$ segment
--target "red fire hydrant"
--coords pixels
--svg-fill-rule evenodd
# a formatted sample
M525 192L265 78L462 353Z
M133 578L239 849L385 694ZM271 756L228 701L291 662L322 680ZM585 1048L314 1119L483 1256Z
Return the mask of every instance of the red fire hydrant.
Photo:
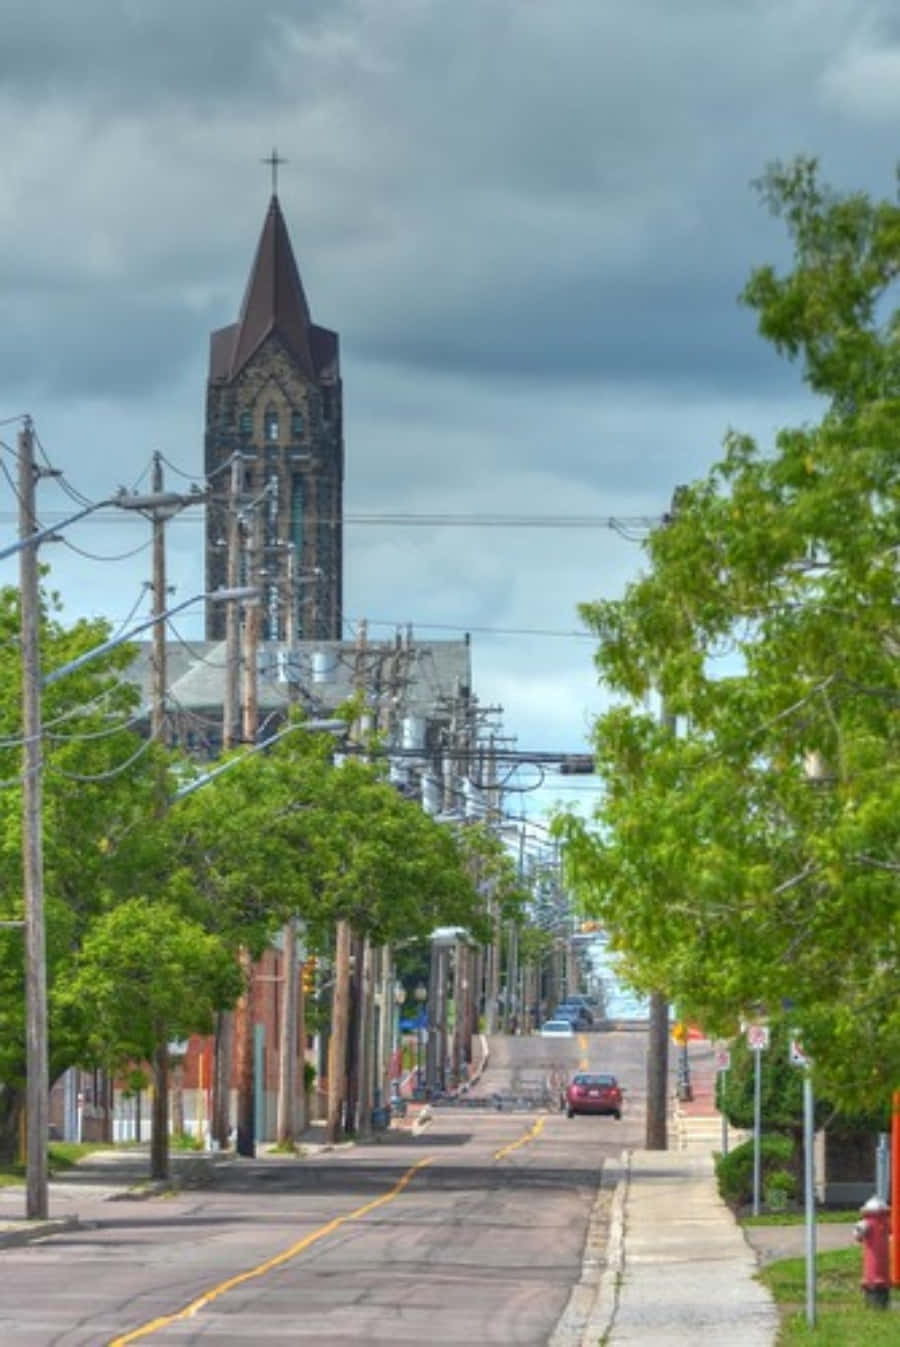
M887 1309L889 1302L890 1280L889 1246L890 1238L890 1209L879 1197L873 1196L861 1207L860 1218L854 1228L855 1237L862 1245L862 1278L861 1283L866 1303L873 1307Z

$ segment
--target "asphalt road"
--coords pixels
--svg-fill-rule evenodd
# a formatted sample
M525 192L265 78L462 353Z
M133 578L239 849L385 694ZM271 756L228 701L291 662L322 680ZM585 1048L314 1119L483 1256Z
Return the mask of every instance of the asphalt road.
M395 1131L379 1142L306 1158L229 1162L216 1168L212 1186L163 1198L102 1202L94 1195L105 1177L83 1168L67 1192L54 1194L57 1210L76 1208L91 1224L34 1245L0 1250L0 1343L24 1347L208 1343L236 1347L307 1342L327 1347L375 1342L451 1344L547 1344L579 1277L591 1210L600 1223L611 1191L601 1196L603 1161L642 1140L644 1035L603 1032L563 1042L535 1038L495 1040L483 1091L498 1098L491 1107L441 1110L419 1138ZM557 1084L582 1064L615 1071L628 1089L624 1118L567 1118L560 1111L522 1107L521 1100L548 1079Z

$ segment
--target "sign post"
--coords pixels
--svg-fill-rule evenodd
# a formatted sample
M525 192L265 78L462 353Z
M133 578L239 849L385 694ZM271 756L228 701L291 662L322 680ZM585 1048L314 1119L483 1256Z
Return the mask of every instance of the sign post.
M811 1075L811 1062L795 1031L791 1031L789 1046L789 1057L791 1064L803 1069L804 1155L806 1282L806 1319L809 1326L814 1328L816 1320L816 1227L815 1223L814 1096Z
M717 1078L721 1077L719 1084L722 1147L722 1156L728 1156L728 1121L725 1106L725 1096L727 1088L728 1073L731 1064L730 1051L726 1046L717 1049L715 1059Z
M755 1023L748 1025L746 1031L748 1046L754 1054L754 1152L753 1179L753 1215L758 1217L760 1206L761 1159L761 1053L769 1047L769 1029L767 1025Z

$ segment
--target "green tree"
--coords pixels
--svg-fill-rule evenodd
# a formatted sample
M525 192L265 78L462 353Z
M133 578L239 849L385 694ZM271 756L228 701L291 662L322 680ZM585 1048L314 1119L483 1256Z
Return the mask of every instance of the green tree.
M241 974L232 953L219 938L181 915L171 903L134 897L119 904L94 920L69 968L66 979L55 984L52 997L55 1009L78 1029L78 1045L84 1061L117 1072L134 1063L153 1062L156 1093L165 1099L168 1085L160 1050L170 1041L212 1031L215 1011L235 1003L241 989ZM151 1155L153 1177L165 1177L168 1171L168 1136L164 1117L155 1110Z
M140 738L134 728L139 693L120 676L134 653L125 645L43 690L44 866L48 987L66 978L71 961L94 917L136 890L146 864L157 849L158 838L148 822L158 748ZM18 591L11 587L0 590L0 809L0 919L22 919L21 686ZM25 1077L24 952L21 931L3 929L0 940L0 1159L9 1160L15 1153ZM81 621L67 628L59 617L55 598L43 593L40 636L42 669L50 671L105 640L111 634L106 623ZM76 1037L61 1012L49 1016L50 1079L78 1060Z
M559 824L568 841L567 861L587 907L604 921L636 987L662 989L712 1029L732 1031L739 1015L794 999L798 1026L827 1093L846 1108L885 1097L900 1078L900 1004L892 993L900 968L896 938L900 865L900 702L897 549L900 532L900 319L892 290L900 264L900 206L858 194L841 196L821 185L815 162L802 160L769 170L760 186L769 206L784 219L794 247L794 266L782 276L768 266L753 272L742 297L758 314L760 333L797 361L824 409L820 422L779 431L771 451L735 431L727 435L722 459L705 478L680 491L674 516L647 541L648 569L619 600L585 604L582 613L598 636L597 670L620 697L638 699L654 686L680 721L674 737L631 703L598 719L594 739L606 790L592 827L570 817Z

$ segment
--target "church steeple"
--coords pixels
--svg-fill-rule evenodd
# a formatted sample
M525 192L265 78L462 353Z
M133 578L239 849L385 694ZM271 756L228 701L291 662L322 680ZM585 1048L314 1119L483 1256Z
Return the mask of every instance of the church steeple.
M262 538L264 583L262 635L264 639L340 639L342 628L342 501L343 457L342 404L338 333L313 323L276 191L272 192L237 322L211 333L204 462L211 489L206 514L206 579L209 592L225 582L225 557L218 540L228 535L228 465L234 453L242 455L244 490L252 496L269 493ZM219 640L224 630L223 605L209 604L206 635ZM272 152L273 185L279 158Z
M277 196L273 194L265 220L247 285L236 330L227 378L234 379L270 334L277 333L287 345L299 368L309 378L315 377L310 347L310 313L284 219Z

